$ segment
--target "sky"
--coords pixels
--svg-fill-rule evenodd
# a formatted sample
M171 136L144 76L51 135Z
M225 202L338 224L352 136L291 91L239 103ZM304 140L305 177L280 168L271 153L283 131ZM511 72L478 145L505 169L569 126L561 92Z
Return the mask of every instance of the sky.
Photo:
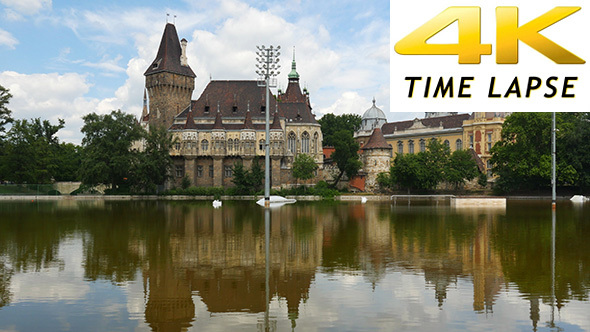
M10 89L12 96L9 106L15 119L43 118L57 123L58 118L64 119L67 125L57 134L62 141L80 143L83 137L80 131L83 116L92 112L104 114L117 109L140 116L145 82L143 74L154 58L166 23L175 23L180 38L188 39L188 62L197 76L193 99L197 99L209 80L255 80L255 53L257 45L280 45L282 49L281 60L282 72L277 78L280 87L286 88L294 48L301 85L309 90L313 110L318 118L325 114L362 113L372 106L372 98L391 120L409 117L390 111L390 4L388 0L363 1L357 0L333 0L311 1L306 0L260 1L232 0L210 1L195 0L143 1L92 1L0 0L0 85Z

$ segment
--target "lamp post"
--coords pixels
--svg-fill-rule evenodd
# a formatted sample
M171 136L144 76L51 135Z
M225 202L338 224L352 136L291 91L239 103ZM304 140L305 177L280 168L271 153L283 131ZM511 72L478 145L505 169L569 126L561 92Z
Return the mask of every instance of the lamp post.
M256 59L258 63L256 65L257 68L256 73L265 81L259 80L258 82L258 86L264 86L266 90L265 107L265 115L266 119L265 124L265 207L270 207L270 152L269 148L270 144L269 139L269 120L270 109L269 101L270 87L276 87L276 80L271 78L278 75L280 66L278 63L280 54L280 46L275 47L271 46L267 47L263 46L257 46Z
M551 179L552 185L552 209L556 209L556 130L556 114L554 111L552 114L552 131L551 129L552 134L551 138L552 146L552 181Z

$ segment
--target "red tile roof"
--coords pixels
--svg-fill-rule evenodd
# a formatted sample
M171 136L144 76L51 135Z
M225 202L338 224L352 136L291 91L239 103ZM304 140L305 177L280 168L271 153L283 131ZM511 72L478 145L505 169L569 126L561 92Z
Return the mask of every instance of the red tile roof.
M451 115L445 116L420 119L418 120L426 127L438 128L442 124L443 129L460 128L462 127L464 121L469 119L470 115L468 114L459 114L455 115ZM388 123L384 124L381 128L384 135L388 135L395 134L395 130L400 131L405 130L409 128L414 124L414 120L408 120L402 121Z
M392 148L387 142L384 137L380 128L375 128L367 143L360 149L362 150L375 149L392 149Z

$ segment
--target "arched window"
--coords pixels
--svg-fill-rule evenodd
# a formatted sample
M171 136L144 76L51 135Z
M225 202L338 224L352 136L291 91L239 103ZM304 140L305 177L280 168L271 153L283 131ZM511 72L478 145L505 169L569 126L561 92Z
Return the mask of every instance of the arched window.
M296 137L294 133L292 132L290 132L288 136L288 151L292 153L296 153Z
M420 147L420 152L425 152L426 148L426 143L424 139L420 139L420 143L419 141Z
M240 140L236 139L234 141L234 149L239 152L239 141Z
M233 150L233 139L229 138L227 143L228 149L229 151Z
M450 148L450 142L447 140L445 140L444 143L444 145Z
M202 151L206 151L208 150L208 146L209 144L208 140L205 139L201 141L201 147Z
M259 141L259 150L263 151L265 147L265 141L266 140L262 139L260 140Z
M462 141L461 139L457 139L456 142L456 150L462 150Z
M319 150L318 144L319 136L317 132L314 134L313 145L313 151L314 153L318 153L318 148Z
M398 141L397 145L398 147L398 151L397 151L399 155L403 154L403 141Z
M304 132L302 135L301 139L302 145L302 153L309 153L310 149L309 150L310 136L307 132Z
M415 153L414 152L414 144L413 140L411 140L408 142L409 152L411 154Z

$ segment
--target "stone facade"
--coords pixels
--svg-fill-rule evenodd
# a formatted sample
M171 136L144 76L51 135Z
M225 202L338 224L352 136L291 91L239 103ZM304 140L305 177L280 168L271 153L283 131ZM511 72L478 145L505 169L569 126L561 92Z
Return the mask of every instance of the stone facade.
M191 100L195 76L186 59L186 40L179 42L175 26L167 23L156 59L146 71L146 89L149 95L149 112L144 99L144 112L141 122L146 127L163 126L171 132L175 142L171 151L174 163L172 171L172 186L179 186L185 176L193 186L233 187L233 165L240 161L248 170L256 159L264 169L265 144L266 140L265 127L266 111L272 120L269 136L271 167L271 186L277 188L295 183L291 169L296 154L307 153L315 159L319 167L317 179L321 178L323 164L321 128L312 112L308 91L300 89L299 79L294 58L286 92L270 93L268 111L266 107L266 90L255 81L210 81L197 100Z

